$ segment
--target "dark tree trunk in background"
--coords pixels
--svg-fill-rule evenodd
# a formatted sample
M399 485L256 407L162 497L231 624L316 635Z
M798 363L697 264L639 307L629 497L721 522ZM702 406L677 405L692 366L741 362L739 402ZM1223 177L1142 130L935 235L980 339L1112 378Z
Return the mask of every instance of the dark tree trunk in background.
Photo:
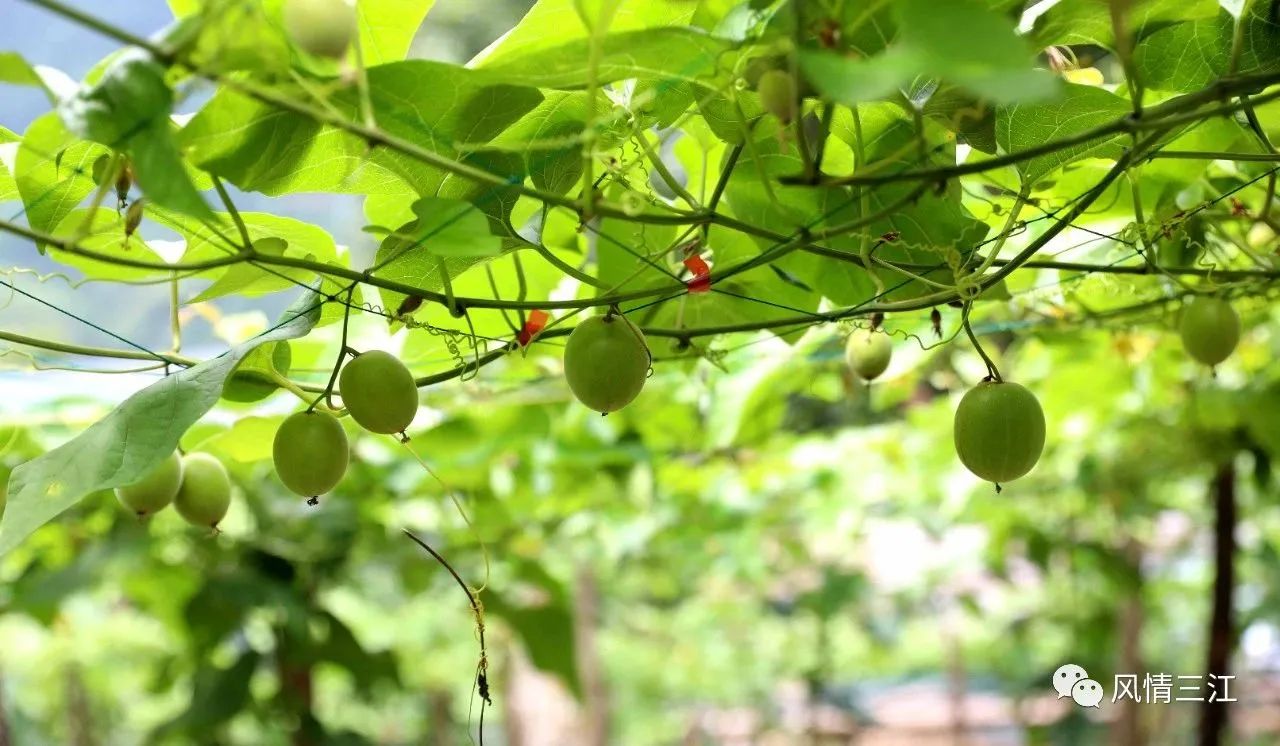
M7 706L4 695L3 684L3 677L0 675L0 746L15 746L12 737L7 717Z
M277 673L280 681L280 700L286 710L297 717L299 725L291 735L290 742L292 746L317 746L321 737L320 726L313 713L313 678L311 665L300 662L288 635L284 629L277 629L275 661Z
M427 692L428 725L427 740L427 746L455 746L454 729L456 725L453 720L452 711L452 697L447 690L433 690Z
M577 572L574 615L575 638L578 672L583 692L583 719L584 743L588 746L607 746L609 742L610 722L609 693L596 639L600 621L600 594L597 580L589 567L582 565Z
M65 689L68 723L68 733L71 746L95 746L97 742L89 699L78 665L70 662L65 668Z
M1234 643L1233 599L1235 579L1234 557L1237 516L1234 463L1229 461L1220 466L1212 482L1212 493L1215 510L1215 573L1213 591L1213 606L1209 632L1208 653L1205 674L1222 675L1229 673L1230 659ZM1200 746L1218 746L1223 743L1228 723L1228 703L1206 701L1203 705L1199 741Z
M1118 623L1119 627L1120 650L1118 671L1129 673L1139 673L1145 670L1141 654L1141 637L1144 621L1144 604L1143 599L1144 579L1142 575L1143 545L1131 536L1126 538L1123 550L1126 562L1135 579L1134 589L1120 610ZM1111 742L1116 746L1143 746L1147 741L1141 718L1141 704L1129 697L1119 701L1119 713L1111 725Z

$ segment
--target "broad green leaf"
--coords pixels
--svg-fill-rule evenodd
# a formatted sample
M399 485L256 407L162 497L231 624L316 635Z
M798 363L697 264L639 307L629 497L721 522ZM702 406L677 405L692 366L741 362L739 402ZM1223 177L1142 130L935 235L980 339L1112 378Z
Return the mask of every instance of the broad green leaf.
M166 117L153 122L131 138L126 148L135 179L148 201L156 205L194 216L212 217L213 213L198 191L189 174L175 143L173 129Z
M53 101L52 93L37 70L28 63L22 56L15 52L0 52L0 84L7 84L25 86L39 87L45 90Z
M253 263L245 262L230 266L214 283L186 302L197 303L237 293L252 296L293 286L288 278L296 278L297 283L304 284L305 271L282 267L267 267ZM268 257L285 255L289 242L273 236L254 241L253 248L258 254Z
M1094 44L1110 47L1114 40L1113 26L1108 3L1097 0L1059 0L1036 18L1030 37L1038 47L1069 44ZM1161 27L1182 21L1212 18L1218 14L1219 8L1217 0L1131 0L1127 23L1132 32L1141 38Z
M345 256L340 256L331 234L318 226L292 218L265 213L245 212L240 215L251 241L270 255L283 245L283 255L346 267ZM217 212L213 221L199 220L175 213L156 210L151 215L156 221L173 229L188 242L181 261L194 262L226 257L238 251L239 241L239 233L229 215ZM209 270L208 275L220 278L216 284L200 295L202 300L251 289L254 294L273 292L310 283L316 274L306 269L263 265L235 264L226 269ZM335 292L343 286L334 280L325 280L324 292Z
M583 5L575 0L538 0L516 26L472 60L471 65L480 68L490 68L519 65L521 60L534 58L567 46L582 44L588 41L590 32L582 17ZM607 29L609 36L658 28L685 28L692 22L698 3L667 2L655 3L644 0L622 0L610 3L613 7L607 17ZM589 19L601 16L601 8L590 9Z
M662 225L648 225L617 218L599 218L585 224L582 235L597 268L596 276L604 285L597 294L604 294L613 288L622 287L631 290L647 287L675 285L675 280L666 272L669 261L668 253L676 236L676 226ZM607 194L612 202L623 198L623 190L618 187Z
M291 344L286 340L261 345L244 358L224 383L222 397L228 401L241 402L255 402L266 398L278 390L276 375L287 376L292 365ZM267 437L264 442L272 439Z
M387 280L406 283L430 291L442 291L447 281L459 276L472 267L485 262L485 258L469 257L438 257L422 251L405 251L406 247L413 242L391 236L383 241L377 253L376 264L390 257L394 260L376 272L377 276ZM394 315L406 298L404 294L383 288L378 288L385 314ZM410 235L417 222L402 227L397 233Z
M67 131L56 113L51 112L35 119L24 134L16 156L15 180L24 205L24 214L30 226L43 232L52 230L93 191L96 185L92 179L92 165L97 158L108 151L104 146L78 140Z
M1013 104L997 110L995 130L997 143L1005 153L1015 153L1064 137L1077 134L1115 120L1129 112L1130 106L1125 100L1103 89L1089 86L1067 85L1063 97L1051 103L1037 104ZM1032 158L1020 163L1019 168L1026 183L1035 183L1045 176L1079 159L1091 157L1116 158L1122 153L1123 138L1116 134Z
M1215 17L1179 24L1162 29L1147 37L1135 50L1135 62L1138 76L1149 88L1186 93L1203 87L1228 74L1236 20L1225 9ZM1280 42L1271 23L1265 16L1264 4L1255 3L1241 21L1244 25L1240 56L1236 72L1243 74L1269 72L1280 68Z
M73 96L60 102L58 110L69 131L81 137L127 152L130 156L136 180L151 201L165 207L198 216L211 216L211 212L198 193L187 173L172 136L169 116L173 102L172 93L165 80L166 69L142 49L129 49L114 58L97 83L83 87Z
M582 134L587 121L602 122L612 108L604 97L599 97L594 110L588 113L588 97L582 92L547 91L543 101L496 137L486 143L465 144L474 155L496 152L518 155L523 160L523 170L537 187L558 193L564 193L578 184L583 166L582 151ZM597 125L597 148L614 147L620 140L624 123L620 121L613 125ZM483 191L484 187L477 187L475 191Z
M420 26L434 4L434 0L359 0L357 7L359 18L359 40L365 66L372 66L404 59Z
M174 97L165 79L166 69L144 50L130 49L118 55L106 69L101 79L95 84L82 87L75 95L59 102L58 110L69 131L82 138L118 148L122 147L133 137L144 132L156 121L166 119L171 111Z
M22 137L0 125L0 203L21 198L16 181L13 175L16 170L16 155Z
M880 99L892 94L915 77L923 62L910 47L898 46L876 56L861 59L843 56L827 51L803 50L799 56L800 66L806 80L825 96L837 102L848 105Z
M198 450L212 453L222 458L247 463L267 460L272 457L274 436L279 426L283 421L283 416L262 417L258 416L240 417L229 427L189 445L186 450ZM251 357L258 355L262 350L271 345L265 345L252 353ZM248 359L240 365L241 370L249 363Z
M77 244L82 248L113 259L158 262L163 260L136 234L126 237L123 213L104 205L94 212L90 223L85 223L91 214L88 208L79 208L67 214L52 232L63 237L81 236ZM48 256L59 263L79 269L87 277L105 280L124 280L133 281L170 275L167 271L132 267L101 260L54 248Z
M68 442L16 468L9 479L7 507L0 522L0 555L7 553L32 532L91 493L131 483L155 467L175 449L183 433L217 402L225 380L242 358L263 343L304 336L317 321L321 303L315 293L307 292L284 313L280 321L269 331L204 362L167 376L130 397L104 418Z
M474 257L493 256L500 252L503 243L498 237L488 233L488 226L482 214L472 204L457 200L434 198L424 198L414 203L413 209L417 219L411 238L415 247L435 256L446 257Z
M684 79L706 85L708 73L732 65L732 47L726 42L690 25L698 3L655 3L644 0L613 0L589 8L574 0L539 0L514 28L471 61L471 66L498 81L548 87L584 87L590 79L601 84L628 78ZM586 19L608 31L602 37L594 71L591 64L593 43Z
M632 78L683 80L705 84L709 75L715 72L717 64L731 64L724 58L732 56L732 48L725 42L698 29L685 28L656 28L623 33L611 33L602 41L598 64L592 74L590 42L584 39L557 48L525 52L514 58L504 55L499 63L487 58L476 69L495 81L550 88L573 88L585 86L592 79L601 84Z
M184 49L191 60L204 69L223 72L243 70L272 73L286 71L294 54L283 32L279 13L281 0L170 0L169 5L179 20L163 33L162 39L171 45Z
M260 103L226 89L215 96L180 133L180 145L194 163L245 190L275 195L295 192L336 191L346 193L403 193L407 182L421 195L434 195L450 174L382 148L372 150L362 139L320 124L309 118ZM537 89L486 83L479 74L453 65L417 60L379 66L369 70L375 118L381 128L431 151L453 158L463 157L456 143L488 141L543 100ZM346 90L332 97L329 103L354 121L360 117L354 91Z
M382 242L377 253L375 264L377 276L410 284L430 290L442 289L446 278L441 276L442 268L450 280L483 258L496 255L503 248L501 239L489 233L487 219L474 205L456 200L429 198L414 203L415 220L402 227ZM384 308L389 314L395 312L405 296L386 289L381 289Z
M918 74L948 80L997 103L1043 99L1056 93L1056 81L1047 71L1032 69L1033 51L1026 41L1016 36L1011 21L987 9L978 0L950 0L942 4L931 0L905 0L894 4L900 32L897 49L905 48L918 62Z
M798 60L806 78L819 92L841 103L850 104L886 97L922 78L947 80L981 97L997 103L1048 98L1057 91L1056 81L1047 71L1034 69L1032 48L1015 34L1011 20L987 9L979 0L939 3L928 0L904 0L892 6L899 32L893 44L880 52L881 44L874 42L873 52L846 53L814 50L803 50Z

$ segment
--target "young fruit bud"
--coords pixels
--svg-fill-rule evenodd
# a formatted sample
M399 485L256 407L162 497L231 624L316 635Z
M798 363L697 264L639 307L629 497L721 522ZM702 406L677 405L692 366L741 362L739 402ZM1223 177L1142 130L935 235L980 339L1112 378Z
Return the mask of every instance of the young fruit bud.
M621 314L611 314L601 317L592 317L579 324L568 338L564 354L565 375L571 391L578 400L593 410L605 413L617 411L635 399L643 388L651 362L650 356L642 333Z
M966 393L958 406L954 421L954 444L961 462L974 474L981 478L998 484L1015 480L1029 472L1036 464L1043 450L1046 428L1043 411L1034 395L1022 385L1005 381L984 381Z
M123 207L127 202L128 195L133 183L133 177L131 165L126 161L121 164L119 172L116 178L115 187L119 205Z
M402 433L408 428L417 413L419 403L417 386L411 373L397 358L387 352L375 350L361 354L344 366L339 379L339 391L344 405L354 420L369 431L384 434Z
M789 124L794 120L798 109L798 92L795 78L789 73L782 70L770 70L761 75L756 87L764 110L778 118L784 125Z
M183 473L181 486L174 499L174 507L187 522L195 526L214 529L227 513L231 498L231 486L228 474L222 463L210 454L198 452L186 455L182 460Z
M284 0L284 25L289 37L298 48L311 55L336 59L344 58L357 33L357 17L355 5L349 0Z
M278 430L273 443L273 462L281 481L292 491L305 497L314 497L332 490L344 476L349 460L349 447L345 433L337 419L330 414L314 411L296 412L286 419Z
M848 339L846 346L846 359L850 368L863 380L871 381L883 374L890 362L892 351L892 345L888 335L864 330L856 330Z
M1191 357L1204 364L1212 367L1224 361L1234 350L1239 341L1240 331L1239 318L1228 302L1217 298L1198 296L1183 307L1180 325L1180 332L1184 348Z
M115 489L115 495L122 505L140 517L152 515L170 504L178 493L183 477L183 464L177 452L173 452L160 464L136 482Z
M125 215L125 221L124 230L126 239L132 236L138 228L142 220L144 212L144 199L140 198L129 205Z

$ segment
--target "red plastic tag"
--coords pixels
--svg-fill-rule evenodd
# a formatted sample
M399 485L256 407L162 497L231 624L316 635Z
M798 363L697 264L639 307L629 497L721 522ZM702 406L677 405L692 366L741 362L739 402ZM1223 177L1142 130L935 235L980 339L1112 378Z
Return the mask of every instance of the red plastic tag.
M709 292L711 288L710 268L704 260L698 255L694 254L685 259L683 263L693 276L686 284L690 293L702 293Z
M529 315L523 327L520 331L517 336L518 341L521 347L526 347L532 340L545 326L549 318L549 314L542 310L534 310Z

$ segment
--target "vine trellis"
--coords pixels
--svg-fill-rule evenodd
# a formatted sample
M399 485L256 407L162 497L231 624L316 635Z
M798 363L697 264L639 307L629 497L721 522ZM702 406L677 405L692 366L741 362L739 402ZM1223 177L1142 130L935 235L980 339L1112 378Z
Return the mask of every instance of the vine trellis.
M623 171L616 167L597 174L599 154L591 150L598 123L589 121L582 136L584 188L578 196L548 190L436 152L379 127L363 90L361 118L348 118L321 99L319 105L292 98L251 79L200 66L180 50L137 36L103 19L55 0L26 0L57 15L146 52L167 68L182 69L274 109L302 116L364 141L370 154L379 148L498 192L509 189L550 208L571 209L594 240L611 241L632 254L632 249L592 226L603 218L638 224L679 226L684 230L664 254L705 241L712 226L772 243L753 257L712 270L710 292L787 310L786 304L724 290L723 283L757 268L773 266L797 252L865 269L880 286L875 294L856 304L743 323L683 327L641 326L646 336L671 339L684 349L696 338L740 332L789 331L842 320L921 310L969 301L1019 270L1050 269L1079 274L1073 280L1093 275L1163 276L1174 282L1174 294L1106 312L1106 319L1138 314L1195 291L1182 278L1253 284L1240 292L1263 294L1280 269L1254 255L1254 266L1163 266L1154 261L1148 231L1176 231L1193 214L1208 210L1262 179L1268 180L1264 203L1256 216L1233 214L1275 228L1270 209L1279 165L1162 223L1146 223L1136 186L1134 208L1139 241L1125 241L1117 234L1098 235L1134 247L1133 252L1106 264L1036 258L1060 233L1076 224L1102 196L1144 164L1160 160L1218 160L1280 164L1280 155L1270 144L1256 117L1256 108L1280 98L1280 72L1225 75L1201 89L1143 108L1140 94L1133 111L1096 126L1028 148L948 165L893 168L887 163L859 163L851 173L836 176L823 171L824 148L837 105L820 99L819 148L807 150L803 128L796 126L795 146L807 165L803 173L773 179L778 188L852 188L848 203L863 201L888 184L913 184L913 188L880 209L839 225L821 225L826 218L849 205L843 203L788 233L746 220L721 209L726 187L742 165L760 160L750 137L728 149L710 197L701 202L676 182L643 132L633 133L637 161L648 160L659 178L679 187L678 199L636 205L612 202L601 195L609 177ZM445 339L457 364L451 369L417 378L422 386L472 374L514 350L526 312L567 311L535 336L538 343L553 340L572 331L563 322L582 310L619 306L629 314L689 295L690 285L648 256L636 259L668 274L672 282L640 289L613 288L594 297L528 298L501 298L495 283L492 297L454 295L442 264L443 291L377 274L391 259L363 271L333 263L258 251L232 200L215 175L213 184L239 238L208 227L225 242L226 255L198 261L169 263L109 254L87 247L79 236L57 235L9 220L0 220L0 229L70 255L130 268L171 272L176 276L247 264L301 285L284 272L300 269L337 284L322 293L324 303L349 304L350 289L361 286L400 293L417 303L437 304L468 320L472 311L490 310L517 313L510 338L477 338L473 329L451 329L409 321ZM1029 197L1029 186L1015 197L1011 217L1000 232L959 254L961 265L980 269L954 285L926 280L929 273L956 267L955 256L934 264L901 262L832 247L828 241L858 233L948 184L1082 146L1093 145L1116 136L1129 136L1130 144L1099 179L1074 198L1034 219L1013 219ZM1269 152L1168 150L1182 126L1243 114ZM71 345L4 330L0 340L73 355L153 361L186 368L198 362L180 354ZM1006 241L1036 223L1048 225L1011 257L999 256ZM890 292L921 278L936 289L906 300L886 300ZM539 239L524 242L567 274L582 279L583 272L555 258ZM394 319L411 317L366 303L355 308ZM470 337L474 356L458 350L457 338ZM899 280L884 288L879 271L892 272ZM297 388L314 395L325 388L303 382ZM922 158L927 155L922 130L915 135ZM430 236L422 236L405 246L406 252L422 245ZM593 98L601 87L592 79L588 89Z

